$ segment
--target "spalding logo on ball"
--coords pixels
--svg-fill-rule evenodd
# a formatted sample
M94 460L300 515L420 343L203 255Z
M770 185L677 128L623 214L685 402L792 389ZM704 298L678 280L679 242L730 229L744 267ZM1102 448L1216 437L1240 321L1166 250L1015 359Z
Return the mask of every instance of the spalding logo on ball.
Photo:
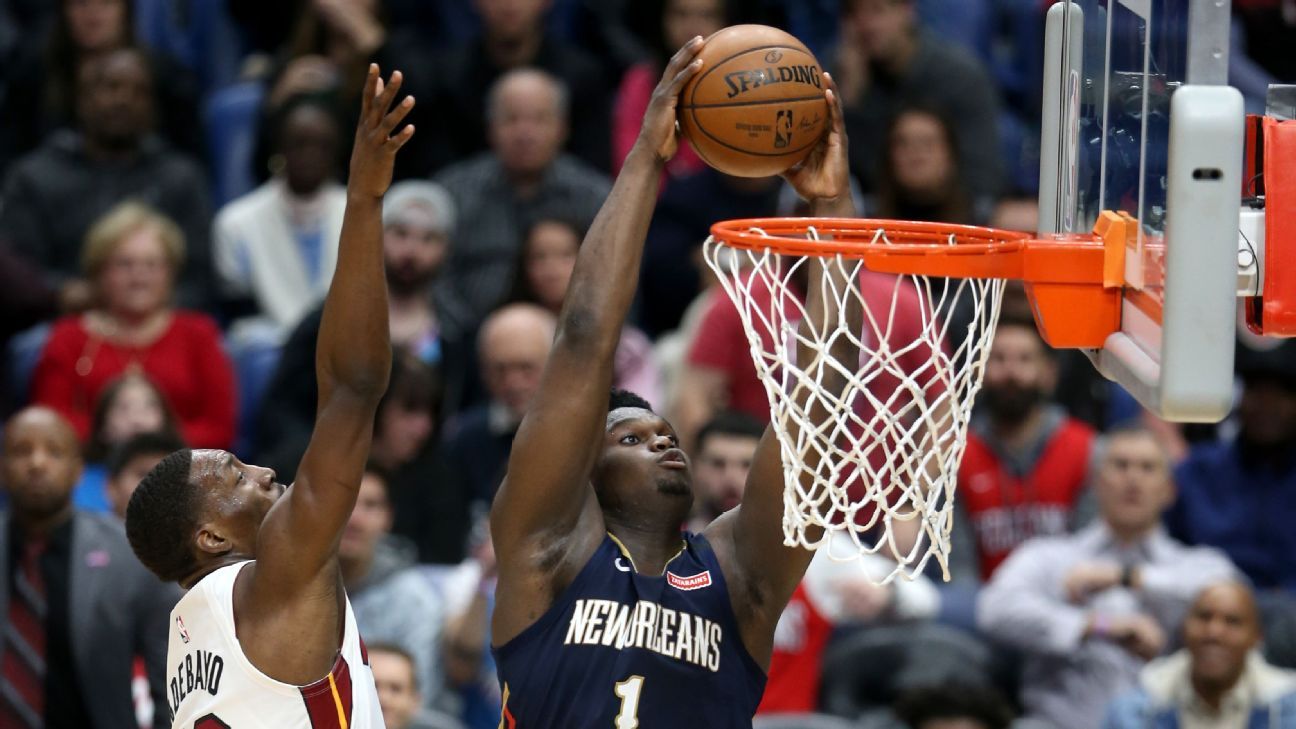
M699 57L703 59L703 70L684 86L677 111L681 129L701 158L717 170L734 176L759 177L779 174L800 162L817 144L825 132L828 116L820 65L800 40L778 29L759 25L741 25L725 28L710 37Z

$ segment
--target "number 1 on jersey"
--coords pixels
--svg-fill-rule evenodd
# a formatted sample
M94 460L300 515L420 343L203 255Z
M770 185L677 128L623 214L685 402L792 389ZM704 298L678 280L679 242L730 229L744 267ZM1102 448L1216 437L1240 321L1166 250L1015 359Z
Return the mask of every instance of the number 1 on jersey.
M642 676L636 675L615 684L614 692L621 700L621 706L615 720L615 729L637 729L639 723L637 715L638 705L644 680Z

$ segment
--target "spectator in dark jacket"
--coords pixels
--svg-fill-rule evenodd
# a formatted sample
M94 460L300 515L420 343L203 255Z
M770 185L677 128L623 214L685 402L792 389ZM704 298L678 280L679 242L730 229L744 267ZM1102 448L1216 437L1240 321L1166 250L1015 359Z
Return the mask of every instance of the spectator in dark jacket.
M876 189L878 161L885 151L886 126L901 105L930 101L949 118L958 119L956 130L963 183L968 191L993 196L1001 189L997 91L987 71L973 55L921 32L916 15L917 0L842 0L842 34L834 74L845 106L846 124L852 139L851 168L868 193Z
M8 93L0 96L0 169L21 154L36 147L50 131L73 126L76 118L78 68L85 62L113 50L137 47L134 32L134 0L99 0L92 2L73 0L41 1L58 7L50 27L20 40L14 60L0 67ZM172 57L142 49L157 79L159 133L176 147L197 157L203 154L203 137L199 117L198 85L193 74Z
M467 488L473 502L482 514L490 504L506 470L513 437L539 385L540 377L554 337L556 317L547 310L532 304L512 304L499 309L486 320L479 333L478 350L482 379L490 396L489 402L466 411L447 423L442 449L450 472Z
M165 678L169 612L180 596L176 586L163 584L141 566L129 549L123 529L113 516L85 514L74 509L70 497L82 466L76 437L69 425L50 409L29 408L6 423L0 464L10 507L0 514L0 564L4 570L5 587L0 592L0 619L5 627L0 647L5 669L0 676L0 727L94 727L98 729L139 729L132 697L133 666L137 656L143 656L155 709L153 727L169 727Z
M1291 528L1296 521L1296 342L1287 342L1264 352L1240 347L1236 364L1245 385L1237 412L1240 428L1236 436L1226 441L1195 446L1175 473L1180 496L1166 518L1170 533L1188 543L1219 547L1262 590L1279 589L1296 594L1296 529Z
M10 169L0 195L0 238L45 270L52 282L63 288L65 295L80 287L80 303L85 304L84 281L77 285L82 242L91 224L113 206L127 199L138 199L178 222L187 244L187 263L178 280L179 303L186 308L207 308L210 303L210 206L204 173L194 160L173 150L150 133L155 106L154 79L145 56L138 50L122 49L82 67L77 86L77 114L80 130L56 132L37 150L19 160Z
M432 108L438 110L437 121L445 144L428 160L437 167L487 150L488 91L508 71L523 68L540 69L559 79L570 92L571 108L581 111L572 117L572 133L567 139L567 150L591 166L608 171L611 148L610 113L612 81L605 76L597 60L581 48L567 44L546 31L543 19L551 3L547 0L472 0L483 22L480 37L434 56L429 70L439 81Z

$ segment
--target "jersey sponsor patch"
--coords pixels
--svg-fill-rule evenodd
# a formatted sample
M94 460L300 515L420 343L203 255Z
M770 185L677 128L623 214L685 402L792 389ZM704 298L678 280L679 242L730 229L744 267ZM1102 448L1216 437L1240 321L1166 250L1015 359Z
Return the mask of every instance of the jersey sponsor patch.
M680 590L687 591L691 591L704 588L710 586L712 582L710 571L709 570L690 576L680 576L668 571L666 573L668 584Z

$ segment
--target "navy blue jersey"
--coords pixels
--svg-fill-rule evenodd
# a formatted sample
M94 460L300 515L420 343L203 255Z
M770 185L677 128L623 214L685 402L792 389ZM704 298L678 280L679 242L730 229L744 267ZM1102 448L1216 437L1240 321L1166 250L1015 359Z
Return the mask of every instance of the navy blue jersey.
M494 650L504 701L503 729L681 729L692 727L749 729L767 678L744 646L721 569L711 546L703 536L686 534L684 549L668 563L664 576L639 575L619 543L609 535L570 585L539 620L508 643Z

